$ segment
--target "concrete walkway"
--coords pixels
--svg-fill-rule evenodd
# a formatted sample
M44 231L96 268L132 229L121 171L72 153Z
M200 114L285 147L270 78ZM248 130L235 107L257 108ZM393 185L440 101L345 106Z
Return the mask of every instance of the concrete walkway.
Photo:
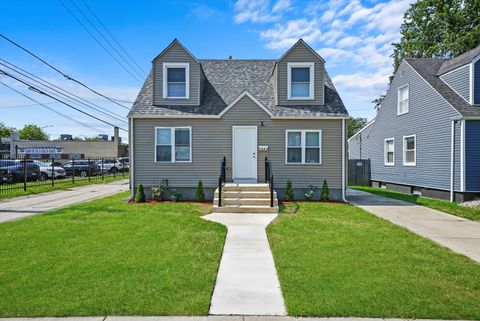
M157 316L159 317L151 316L103 316L98 317L56 317L34 318L0 318L0 321L28 321L32 320L45 321L441 321L443 320L427 319L410 319L390 318L386 319L378 318L367 318L345 317L323 318L299 318L283 316L188 316L190 317L182 316Z
M54 210L71 205L111 195L128 190L128 180L122 180L104 184L95 184L55 191L34 195L17 197L0 201L0 223L11 221L34 215L42 214L48 211Z
M286 315L286 312L278 278L276 272L273 257L269 245L265 228L278 214L245 214L215 213L203 217L204 218L227 226L228 231L210 307L210 314L215 315Z
M349 189L347 192L347 199L353 204L377 216L404 227L417 234L448 248L453 251L464 255L475 261L480 263L480 223L475 222L429 208L398 200L388 198L360 191Z

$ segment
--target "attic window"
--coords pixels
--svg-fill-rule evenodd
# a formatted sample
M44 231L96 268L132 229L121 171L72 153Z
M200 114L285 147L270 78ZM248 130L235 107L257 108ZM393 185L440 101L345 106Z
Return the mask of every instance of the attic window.
M168 99L189 99L189 63L163 63L163 98Z
M314 63L288 63L287 68L288 68L287 75L288 80L287 89L288 99L293 100L310 100L314 99Z

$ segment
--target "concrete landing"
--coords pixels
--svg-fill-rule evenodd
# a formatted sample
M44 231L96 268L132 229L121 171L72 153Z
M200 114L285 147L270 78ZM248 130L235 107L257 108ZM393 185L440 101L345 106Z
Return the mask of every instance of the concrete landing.
M278 214L256 214L215 213L203 217L204 219L223 224L228 228L227 236L215 286L209 313L213 315L287 315L272 255L265 230L266 227Z

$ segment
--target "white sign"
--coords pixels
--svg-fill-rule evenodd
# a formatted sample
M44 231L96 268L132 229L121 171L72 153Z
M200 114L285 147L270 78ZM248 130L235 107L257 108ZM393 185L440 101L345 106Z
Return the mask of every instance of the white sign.
M260 151L267 151L269 147L268 145L259 145L258 148Z
M18 150L18 154L62 154L63 152L63 147L61 146L17 146Z

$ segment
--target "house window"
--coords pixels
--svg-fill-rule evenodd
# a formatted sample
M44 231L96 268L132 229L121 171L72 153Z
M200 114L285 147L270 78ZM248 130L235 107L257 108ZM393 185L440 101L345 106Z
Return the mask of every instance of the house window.
M286 164L321 164L321 131L317 130L286 130Z
M191 127L175 127L171 128L167 127L156 127L155 148L155 162L191 162Z
M403 162L404 166L415 166L416 164L416 136L414 135L410 135L412 136L407 136L403 137L403 151L404 149L403 158Z
M189 63L163 63L163 98L174 99L189 99Z
M397 111L397 115L400 115L405 114L409 112L409 86L408 84L398 88L398 98Z
M393 166L394 164L394 139L392 138L385 140L384 152L385 154L384 160L384 164L387 166Z
M288 63L287 82L288 99L295 100L295 99L302 100L306 99L309 100L314 99L314 63Z

